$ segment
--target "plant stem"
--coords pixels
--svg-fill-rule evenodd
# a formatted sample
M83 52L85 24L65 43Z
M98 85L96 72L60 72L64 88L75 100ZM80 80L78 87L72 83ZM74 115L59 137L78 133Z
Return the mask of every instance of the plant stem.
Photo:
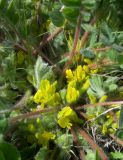
M76 107L76 110L81 110L83 108L92 107L101 106L105 106L118 105L122 105L123 103L123 101L114 101L110 102L104 102L92 104L86 104L82 106Z
M112 111L115 110L120 109L122 107L120 106L116 106L118 107L111 108L100 114L95 118L89 120L91 121L95 121L95 120L103 115L107 114L107 113Z
M123 140L119 139L119 138L114 136L114 134L110 134L110 137L115 141L122 146L123 146Z
M81 39L80 49L81 48L83 48L85 44L88 39L90 32L89 31L85 31ZM90 24L90 25L94 25L94 24L96 20L95 16L91 21Z
M14 47L18 49L16 50L20 50L27 54L27 49L19 44L15 44Z
M94 150L98 150L98 152L102 160L108 160L108 158L104 152L103 152L102 148L100 148L88 134L89 133L85 133L87 132L81 129L81 128L77 126L77 129L78 131L81 135L89 144L92 148Z
M83 151L80 147L79 141L77 136L73 128L70 129L72 136L73 134L73 140L76 146L79 151L79 154L80 160L84 160L85 159L85 155Z
M112 48L109 46L102 48L92 48L91 50L95 52L104 52Z
M81 16L79 15L77 20L77 24L74 38L73 48L71 52L69 54L69 58L66 64L65 65L64 71L62 72L66 72L65 71L72 62L72 60L74 56L76 53L76 49L79 38L81 26Z
M10 118L9 121L10 124L16 123L21 120L26 119L36 118L34 117L37 116L43 113L46 113L53 112L59 109L59 107L55 107L57 108L52 108L42 109L35 111L30 112L17 116L13 118Z
M43 47L52 40L54 39L52 38L54 38L63 31L63 28L57 28L49 37L42 42L40 42L40 49L42 49L42 47Z

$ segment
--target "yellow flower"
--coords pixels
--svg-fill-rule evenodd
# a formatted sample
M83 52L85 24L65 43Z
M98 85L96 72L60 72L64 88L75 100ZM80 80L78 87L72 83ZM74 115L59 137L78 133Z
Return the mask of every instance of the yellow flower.
M105 102L108 96L107 95L103 95L100 99L99 102Z
M76 81L74 79L72 82L71 80L68 84L69 88L71 85L71 87L76 88Z
M43 146L47 146L49 141L50 140L55 139L56 135L50 132L44 131L44 133L36 133L35 137L37 138L39 144L42 144Z
M55 139L56 135L50 132L43 131L45 132L42 134L42 136L43 138L48 140L53 139Z
M89 95L89 99L92 105L93 104L97 102L97 101L96 97L94 95L90 95L89 93L88 97Z
M80 92L81 94L85 92L86 90L87 92L88 87L89 89L90 83L89 79L87 79L83 84L81 90L80 88Z
M77 67L75 71L74 70L74 75L77 81L79 82L85 79L86 75L84 70L83 69L81 65L77 66Z
M58 118L63 117L68 117L72 115L74 113L72 109L68 106L67 106L63 108L62 111L59 112L58 117Z
M66 77L68 81L68 82L74 79L73 74L71 70L72 69L67 69L66 72Z
M79 96L79 91L77 90L73 87L69 85L68 85L66 97L67 102L71 104L72 103L76 102L78 100Z
M89 73L89 71L90 71L88 66L84 65L83 66L83 70L87 73Z
M105 135L108 131L107 126L105 125L103 125L102 129L102 133Z
M67 118L60 118L58 121L59 126L63 128L67 128L70 129L72 125L73 124L69 122L71 121Z
M56 93L51 96L51 99L49 99L48 105L55 106L57 106L59 103L61 99L59 93L56 92Z
M51 83L47 80L42 80L40 85L39 89L34 96L34 102L39 104L40 103L43 108L45 104L52 106L55 106L59 104L60 102L60 97L59 93L56 92L56 86L57 82L56 81L52 84L49 84Z
M84 58L84 62L88 64L91 64L92 62L90 59L86 58Z
M117 118L121 117L120 116L120 111L117 111L116 114Z
M64 107L58 114L58 122L59 126L63 128L67 128L70 129L72 125L71 121L72 122L78 122L79 120L76 113L68 106Z
M48 91L50 93L48 94L53 94L56 90L56 86L57 82L56 81L51 85L49 81L47 80L42 80L39 88L42 92L43 90L46 95Z
M34 96L34 102L36 103L40 103L42 99L43 95L42 96L42 91L40 90L38 90Z
M32 133L34 133L36 130L35 126L33 124L29 124L28 126L28 130Z
M98 69L93 69L95 70L91 70L91 74L96 74L98 71Z

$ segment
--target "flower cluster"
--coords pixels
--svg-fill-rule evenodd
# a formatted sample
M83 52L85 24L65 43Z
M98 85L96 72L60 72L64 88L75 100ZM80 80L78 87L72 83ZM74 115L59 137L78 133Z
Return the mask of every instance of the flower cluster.
M78 118L76 113L68 106L64 107L58 114L58 123L61 128L66 128L70 129L72 125L72 122L75 123L80 121L79 118Z
M34 96L34 102L38 104L41 104L42 109L44 106L44 105L57 106L60 102L60 96L58 92L56 92L56 86L57 82L56 81L52 84L49 84L51 83L47 80L42 80L40 86L38 90Z
M36 118L38 119L34 122L36 123L32 123L32 122L28 124L27 130L28 132L27 141L30 143L38 143L39 145L48 146L49 144L49 140L52 140L56 138L56 137L55 133L53 133L48 129L47 128L49 127L45 126L45 127L43 126L44 120L45 119L41 120L40 118Z
M102 132L104 135L108 133L115 133L118 128L118 123L114 121L114 116L113 116L109 114L107 114L105 118L106 118L102 126ZM120 112L118 110L115 115L115 118L119 118L119 116Z
M104 111L105 113L105 108L104 108L100 106L96 106L98 107L87 108L87 112L86 112L88 120L90 120L94 118L94 119L98 116L99 119L95 120L95 123L101 126L100 127L100 128L103 135L106 135L108 133L115 133L118 128L118 124L119 123L115 122L114 118L115 119L119 119L119 115L120 113L118 110L116 113L115 118L114 117L114 116L108 113L102 116L100 116ZM107 100L108 96L107 95L103 95L98 101L97 98L93 95L88 95L89 97L90 103L95 104L93 103L101 102L105 102Z
M71 104L77 102L81 95L88 89L90 84L89 79L91 73L92 75L92 70L86 65L80 66L82 65L78 65L76 69L72 71L71 69L66 70L67 86L67 90L66 97L63 98L66 99L67 103L65 102L67 104ZM34 96L34 102L41 105L42 108L47 105L50 106L56 106L60 104L61 102L60 92L57 92L56 89L57 82L55 80L55 82L51 84L48 80L42 80L40 86L38 90ZM49 141L50 140L54 139L56 135L49 130L47 125L47 121L50 121L48 120L47 119L45 124L45 118L43 118L40 122L39 124L37 120L37 123L39 126L38 130L33 124L31 124L28 126L28 130L33 138L33 140L40 144L44 146L47 146ZM57 122L61 128L66 128L70 129L73 123L82 123L82 122L78 117L75 111L70 108L72 107L68 106L67 106L62 109L62 110L58 112L57 117ZM88 64L91 62L88 60L87 60L83 63Z
M69 104L71 104L77 102L77 101L82 94L88 89L90 84L89 79L90 74L96 73L98 71L96 70L92 70L87 66L89 65L82 65L84 66L78 65L76 69L73 71L70 69L66 70L66 76L68 84L67 89L66 99ZM92 62L88 59L86 59L83 61L87 64L89 64Z

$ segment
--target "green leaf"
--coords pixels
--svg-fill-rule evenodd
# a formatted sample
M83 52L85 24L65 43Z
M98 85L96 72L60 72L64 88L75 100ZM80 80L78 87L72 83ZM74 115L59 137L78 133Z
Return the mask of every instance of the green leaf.
M4 153L3 155L2 151L0 151L0 160L5 160Z
M34 145L26 147L27 148L22 149L20 153L21 153L21 156L22 160L24 160L31 159L34 154L35 156L35 153L37 153L36 145L34 143Z
M120 138L122 141L123 139L123 128L119 129L118 129L116 133L116 136Z
M81 0L61 0L62 4L70 7L80 7L81 3Z
M82 5L84 5L84 6L87 10L91 10L95 8L95 0L90 0L92 1L88 0L82 0Z
M123 47L120 45L118 45L114 43L112 46L113 49L117 51L122 52L123 51Z
M122 127L123 129L123 107L122 105L120 112L119 125L120 130Z
M57 9L58 10L55 10L50 13L50 17L54 25L58 27L62 26L64 23L64 18L61 12Z
M3 133L4 132L6 128L8 123L6 118L2 118L4 119L0 119L0 133Z
M121 65L122 63L123 65L123 54L122 56L121 54L117 56L118 63Z
M122 65L121 63L120 68L123 69L123 64Z
M15 0L11 0L9 3L6 14L7 14L8 18L15 24L18 22L19 18L19 17L15 9Z
M115 91L118 87L116 84L110 84L109 87L109 91L111 92Z
M99 155L98 150L96 150L95 157L96 155L96 160L101 160L100 156Z
M34 67L35 76L34 74L35 77L33 78L35 78L34 85L36 88L40 88L39 87L41 80L46 79L52 81L54 79L54 75L52 70L50 66L48 66L48 64L44 62L43 61L40 56L37 58L37 59L36 63Z
M72 145L73 141L72 136L71 134L61 134L63 135L59 135L59 136L55 141L55 142L60 148L64 149L69 150Z
M6 142L2 142L1 144L0 142L0 150L3 154L5 158L5 160L21 160L20 154L16 148L16 147L11 144Z
M76 23L77 18L79 15L79 9L77 8L64 7L64 9L62 11L63 14L66 19L73 23Z
M88 22L90 20L91 16L91 14L89 12L83 11L81 13L83 21L86 22Z
M2 62L1 67L2 65L3 71L3 75L6 79L7 80L8 80L13 83L15 81L16 71L15 55L15 53L14 52L10 52L12 53L10 54L6 57L4 59Z
M4 141L4 134L0 134L0 143Z
M48 152L48 148L44 147L42 148L40 148L40 149L36 156L35 155L35 160L46 160Z
M114 159L122 160L123 158L123 153L119 152L111 152L110 155L111 158Z
M0 0L0 9L3 9L4 8L7 1L8 0Z
M108 52L108 56L110 59L111 60L115 62L116 62L117 58L117 55L116 51L112 50L109 50Z
M92 25L88 24L84 24L86 23L82 24L82 28L86 31L91 32L95 30L95 29Z
M59 94L60 92L60 96L62 100L63 104L66 104L66 89L61 89L63 90L60 90Z
M101 160L99 156L97 151L95 152L91 150L87 150L87 154L85 158L85 160L91 160L89 159L94 160Z
M62 11L65 16L65 17L69 18L73 17L71 18L77 18L79 14L79 12L78 8L76 8L64 7L63 11Z
M103 87L103 81L101 77L99 76L92 76L92 78L90 80L90 87L87 92L89 93L87 94L91 94L94 95L99 98L101 98L105 93L105 91Z
M92 36L90 38L90 46L88 47L92 48L96 46L95 45L97 41L97 32L93 30L95 29L93 27Z
M84 55L85 59L86 58L92 59L95 58L95 54L90 50L88 49L83 49L85 50L81 49L80 52L80 53Z

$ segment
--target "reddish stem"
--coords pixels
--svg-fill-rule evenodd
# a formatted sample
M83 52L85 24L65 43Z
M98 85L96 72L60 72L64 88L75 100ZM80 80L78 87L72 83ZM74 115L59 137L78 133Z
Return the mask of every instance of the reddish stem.
M78 16L76 29L74 39L73 48L69 55L69 59L66 64L63 72L65 72L65 71L72 62L72 60L74 56L76 53L76 49L79 38L80 31L81 27L81 16Z
M85 44L88 39L90 33L91 32L88 31L84 32L83 37L82 35L80 47L83 48ZM96 20L95 16L91 21L90 24L90 25L94 25L94 24Z
M71 128L71 131L70 129L72 136L73 134L73 140L76 146L78 147L80 160L84 160L85 159L85 155L83 151L80 147L80 145L76 134L73 128Z
M99 147L87 133L79 127L77 127L78 131L85 140L89 143L93 150L98 150L98 152L102 160L108 160L108 158L104 152L103 152L102 148Z
M86 104L82 106L77 107L76 110L81 110L83 108L92 107L101 106L105 106L118 105L122 105L123 103L123 101L114 101L110 102L103 102L92 104Z
M17 116L13 118L10 118L9 122L12 123L17 123L17 121L25 119L29 119L34 118L34 117L39 115L43 113L47 113L55 111L59 108L57 106L56 108L52 108L42 109L35 111L30 112Z
M93 52L98 52L102 51L103 52L108 50L112 48L109 46L106 47L102 48L92 48L91 50L95 51Z
M57 28L47 39L42 42L40 42L40 48L41 50L43 46L44 46L52 40L54 39L52 38L54 38L60 33L63 31L63 28Z

